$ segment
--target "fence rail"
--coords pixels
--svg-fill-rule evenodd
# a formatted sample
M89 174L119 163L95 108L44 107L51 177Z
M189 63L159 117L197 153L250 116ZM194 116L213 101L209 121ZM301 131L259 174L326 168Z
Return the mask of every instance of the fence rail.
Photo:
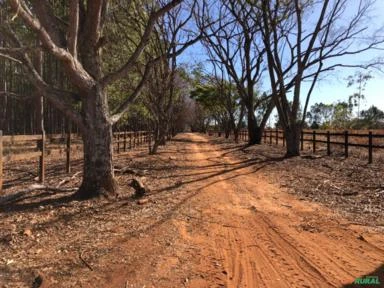
M300 136L300 149L304 150L305 143L309 143L314 154L318 149L318 143L326 145L327 155L331 155L332 152L331 145L342 146L344 149L344 156L348 158L350 147L358 147L367 149L368 158L368 162L372 164L374 149L384 149L384 133L382 130L378 131L365 131L361 133L357 133L352 131L332 131L310 130L302 130ZM265 129L262 137L264 143L273 145L272 144L286 146L284 131L279 129ZM248 141L248 133L246 130L242 130L239 135L239 140ZM222 131L208 131L209 135L216 135L220 137L225 135Z
M45 172L46 156L51 155L57 155L65 152L65 169L67 173L71 173L71 157L73 152L81 150L83 145L81 138L78 134L69 133L65 134L39 135L17 135L13 136L3 135L0 129L0 193L2 190L4 178L3 174L4 166L11 162L23 160L39 159L38 166L38 174L39 182L45 182ZM119 154L144 144L150 145L153 137L152 132L146 131L123 131L123 132L113 132L113 146L115 153Z

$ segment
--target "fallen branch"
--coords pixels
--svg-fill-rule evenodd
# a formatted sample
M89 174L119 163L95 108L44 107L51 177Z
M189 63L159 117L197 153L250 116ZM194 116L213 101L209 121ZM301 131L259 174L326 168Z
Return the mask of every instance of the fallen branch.
M79 251L79 258L83 263L86 267L92 271L93 271L93 269L90 265L90 263L89 265L83 257L82 254L84 252Z
M346 192L339 194L342 196L352 196L360 194L356 191L349 191L351 192Z
M82 171L79 171L75 173L75 174L70 177L65 178L61 181L60 181L56 187L57 188L58 188L64 184L72 180L78 176L81 172Z
M331 183L328 185L331 186L331 187L336 189L340 191L344 190L343 189Z

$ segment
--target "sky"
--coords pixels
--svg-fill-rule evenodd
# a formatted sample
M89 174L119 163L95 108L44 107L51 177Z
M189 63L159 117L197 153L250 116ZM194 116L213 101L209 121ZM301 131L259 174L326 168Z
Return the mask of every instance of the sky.
M326 78L318 82L310 100L310 106L317 102L330 103L334 103L340 101L348 101L348 97L356 91L356 87L347 87L347 77L353 74L358 70L354 68L344 68L321 75ZM384 73L375 70L370 73L374 77L368 81L364 93L366 99L362 101L360 111L369 108L372 104L384 111ZM201 62L206 63L207 55L200 44L190 47L183 56L181 60L189 64L196 64ZM384 18L381 16L384 15L384 0L378 0L370 13L371 16L369 26L374 28L384 26ZM349 63L359 61L363 62L375 57L382 56L384 57L384 51L379 51L371 51L366 54L343 59L343 62ZM263 80L262 89L264 90L268 90L268 80L267 78ZM359 1L356 0L351 1L352 5L357 5ZM349 13L354 9L350 9L347 13Z
M310 101L311 105L317 102L330 103L336 102L339 100L343 100L347 101L349 96L353 94L356 90L356 86L347 88L347 81L344 79L358 71L354 68L345 68L347 69L342 69L330 74L325 80L320 82L317 86ZM384 111L384 73L373 69L370 74L374 77L368 81L364 93L366 100L361 102L361 110L369 108L372 104ZM371 16L369 25L373 30L384 26L384 0L377 0L369 14ZM384 56L384 51L373 50L363 55L352 56L345 59L348 62L360 61L364 62L370 59ZM353 6L358 4L359 0L352 0Z

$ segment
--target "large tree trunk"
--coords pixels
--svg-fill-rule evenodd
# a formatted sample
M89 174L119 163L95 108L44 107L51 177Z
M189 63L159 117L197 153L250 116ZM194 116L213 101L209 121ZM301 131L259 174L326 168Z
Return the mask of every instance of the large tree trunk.
M161 141L161 133L162 135L161 129L161 125L158 123L156 123L154 131L154 140L153 145L150 150L150 154L156 154L160 145Z
M254 114L253 109L248 109L248 136L249 134L248 143L250 145L259 144L261 143L262 135L262 130L257 124L256 118Z
M299 156L300 154L300 142L301 126L297 125L292 128L293 127L288 127L284 129L285 133L286 145L286 157L290 157Z
M96 87L92 93L88 93L83 102L84 124L85 128L82 132L84 151L83 181L76 195L82 199L86 199L103 195L107 197L118 195L118 186L114 177L113 162L113 146L112 125L108 118L108 108L104 92Z

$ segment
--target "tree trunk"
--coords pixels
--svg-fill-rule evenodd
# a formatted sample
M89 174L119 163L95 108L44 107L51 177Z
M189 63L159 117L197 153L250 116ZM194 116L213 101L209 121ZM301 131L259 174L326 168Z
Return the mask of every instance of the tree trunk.
M75 195L82 199L86 199L103 195L107 197L118 195L118 186L114 177L113 162L113 142L112 125L108 118L108 110L107 100L102 90L96 87L92 93L88 93L83 102L84 124L85 128L82 132L84 151L83 181L79 189Z
M154 134L153 145L150 150L150 154L152 155L157 153L158 148L160 144L160 140L161 136L160 127L158 123L155 124Z
M290 157L299 156L300 154L300 142L301 126L297 124L294 128L290 127L288 127L284 129L285 133L286 145L286 157Z
M168 128L167 130L167 125L163 123L158 124L160 125L159 130L159 145L162 146L166 145L166 139Z
M150 152L151 155L156 154L158 149L159 143L159 141L155 139L153 146Z
M234 129L234 139L237 144L239 141L239 130L238 129Z
M261 143L262 135L262 129L257 125L256 118L254 114L253 109L248 109L248 133L249 137L248 142L249 145L259 144Z
M231 129L229 125L227 123L225 130L225 138L228 139L230 135Z

